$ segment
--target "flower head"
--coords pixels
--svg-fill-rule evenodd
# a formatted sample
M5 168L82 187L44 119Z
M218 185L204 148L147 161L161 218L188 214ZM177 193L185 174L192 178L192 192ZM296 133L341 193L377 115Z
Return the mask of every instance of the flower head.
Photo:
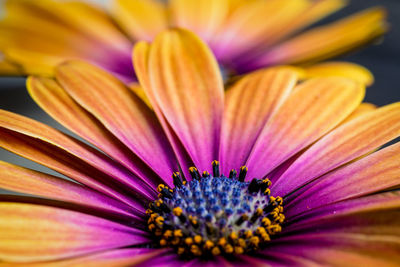
M341 0L217 0L171 0L166 2L155 0L113 0L109 15L101 9L83 2L60 2L52 0L7 0L5 17L0 24L0 50L5 56L5 60L0 65L0 71L5 74L20 73L47 75L54 75L54 66L68 59L83 59L107 69L126 81L132 81L134 76L130 58L131 47L135 41L142 40L151 41L157 33L170 27L181 27L195 32L208 43L226 73L243 73L262 67L279 64L304 64L313 63L333 57L367 43L383 34L387 27L385 20L385 11L379 7L366 10L344 19L302 32L305 28L343 7L347 1Z
M399 260L398 230L400 197L397 191L388 191L399 186L399 143L380 150L375 150L400 134L400 103L379 108L362 102L365 90L361 83L342 77L324 77L300 80L298 71L287 66L260 70L246 75L225 91L217 62L208 48L199 38L184 30L170 30L160 34L151 45L142 41L134 49L134 62L141 84L148 97L151 108L114 77L100 68L81 62L71 61L56 67L56 78L30 77L28 81L29 92L38 104L60 123L89 143L84 142L31 119L5 111L0 111L0 146L52 169L70 179L62 178L1 162L0 187L30 195L0 195L0 260L5 263L44 264L127 266L143 264L154 266L186 264L196 265L265 264L276 266L320 264L331 265L363 264L370 265L395 265Z

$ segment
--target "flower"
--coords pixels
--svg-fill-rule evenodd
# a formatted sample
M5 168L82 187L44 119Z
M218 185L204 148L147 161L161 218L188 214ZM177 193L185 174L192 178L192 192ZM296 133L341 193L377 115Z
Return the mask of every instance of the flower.
M385 11L381 8L372 8L335 22L304 31L307 27L341 8L347 3L343 0L252 0L248 1L232 0L172 0L165 4L157 0L113 0L109 15L98 7L82 2L59 2L52 0L7 0L5 18L0 22L0 50L4 55L4 59L0 66L0 73L54 75L54 66L68 59L80 59L91 62L112 72L128 83L134 78L130 55L133 43L139 40L151 41L157 33L169 27L186 28L197 33L209 44L227 75L233 73L240 74L262 67L280 64L310 64L330 58L353 49L371 41L383 34L387 27L385 20Z
M41 164L69 178L69 180L2 162L0 187L29 195L0 195L0 259L3 263L46 264L123 266L145 264L151 266L221 264L247 265L266 264L275 266L316 264L331 265L360 264L381 266L399 263L399 192L390 190L399 187L399 142L377 151L380 146L400 135L400 102L379 108L361 101L366 90L361 83L342 77L323 77L300 80L295 69L288 67L276 67L257 71L244 76L225 92L217 62L206 45L192 33L182 30L169 30L160 34L153 43L139 42L134 49L134 66L153 109L149 108L121 82L100 68L78 61L66 62L56 68L55 78L31 77L27 81L29 91L35 101L55 119L86 142L81 141L34 120L6 111L0 111L0 147Z

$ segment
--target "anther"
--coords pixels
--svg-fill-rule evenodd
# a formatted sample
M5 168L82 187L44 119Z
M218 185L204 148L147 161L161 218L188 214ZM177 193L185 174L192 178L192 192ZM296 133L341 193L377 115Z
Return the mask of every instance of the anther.
M240 169L239 176L238 180L241 182L244 182L248 169L246 166L242 166Z
M206 178L210 177L210 173L208 171L204 171L202 174L203 179L204 178Z
M254 213L251 218L250 221L252 223L254 223L263 213L263 209L259 208L254 212Z
M189 170L189 172L193 180L200 180L201 177L199 172L196 167L190 167Z
M229 174L229 178L232 179L236 179L237 173L238 172L234 169L232 169Z
M242 213L242 216L238 219L237 220L235 223L238 227L239 226L245 221L248 220L248 216L245 212L243 215Z
M174 172L172 176L173 178L173 184L176 185L174 186L179 188L183 185L182 182L181 177L179 172L175 172L175 174Z
M257 193L260 189L260 185L259 180L258 180L255 178L253 178L250 183L248 187L249 194L250 193Z
M213 176L216 177L220 177L220 169L219 162L215 160L212 162Z

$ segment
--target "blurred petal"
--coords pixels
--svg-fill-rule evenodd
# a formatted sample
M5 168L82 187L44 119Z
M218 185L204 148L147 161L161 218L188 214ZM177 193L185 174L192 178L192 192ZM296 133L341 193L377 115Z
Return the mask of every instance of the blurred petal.
M229 10L229 0L220 0L216 1L212 0L171 0L169 4L170 6L172 25L178 27L189 29L194 32L207 42L208 42L216 36L218 30L223 27Z
M204 43L193 34L184 30L170 30L160 34L150 48L148 62L148 74L138 73L139 78L150 82L149 86L143 89L151 91L147 94L154 96L156 103L152 103L153 106L157 105L186 149L196 165L201 170L210 170L212 161L218 158L218 152L223 104L223 83L217 63L211 52Z
M306 9L295 17L290 22L280 29L273 38L274 42L281 38L290 34L292 34L329 15L342 8L347 4L347 0L318 0L316 1L311 1L311 5Z
M112 9L111 11L119 25L124 29L133 40L146 40L150 41L161 31L168 27L167 14L167 10L165 6L161 1L153 0L117 0L112 2Z
M306 32L278 45L263 55L259 60L259 66L281 63L288 64L318 61L332 57L350 50L367 42L372 40L385 32L387 27L384 21L386 14L385 10L381 8L372 8L358 13L350 17L346 18L325 26L321 26Z
M52 199L80 204L86 206L91 206L104 209L130 217L134 217L134 211L128 206L77 183L74 183L64 179L13 165L2 161L0 161L0 169L1 175L0 184L0 188L27 194L36 195Z
M5 60L4 59L0 53L0 74L5 76L12 75L21 75L22 73L21 67L20 69L18 66L18 65L12 63Z
M170 176L171 170L175 168L176 162L173 153L153 112L135 95L122 83L108 73L98 68L83 62L67 62L57 67L56 76L57 80L72 97L83 107L92 114L112 133L156 173L170 184L172 184Z
M223 173L227 174L232 169L236 169L245 164L247 158L259 134L272 113L278 109L287 98L296 84L297 80L297 73L289 68L281 67L283 68L275 68L258 71L245 76L226 92L224 117L220 153L220 158L222 163Z
M400 183L399 179L400 173L399 165L400 155L400 142L372 154L344 167L330 173L322 177L290 203L286 206L293 206L297 213L309 209L340 201L346 199L359 197L377 192L394 188L398 188Z
M19 115L4 111L0 111L0 146L12 152L55 170L77 181L136 206L138 200L131 197L135 192L143 195L150 199L154 198L155 191L133 174L103 154L87 145L60 132L50 127L38 122ZM125 190L125 194L120 192ZM129 191L131 195L127 194Z
M354 111L364 97L365 91L364 87L350 80L342 78L316 78L305 82L296 87L294 91L289 97L271 117L260 134L246 164L249 169L249 177L263 177L280 164L306 147L328 132Z
M292 21L297 16L306 10L312 2L308 0L299 0L295 1L289 0L271 0L267 1L261 0L255 0L253 1L248 1L244 4L240 4L227 19L227 21L215 38L218 38L216 54L224 60L229 61L236 57L242 52L248 51L252 49L259 48L260 45L265 46L270 42L269 39L274 39L274 36L284 27ZM243 55L246 56L244 52Z
M338 167L366 154L400 135L400 103L396 103L378 109L342 125L321 139L315 144L301 155L278 179L272 187L273 192L279 195L283 196L291 192L314 179ZM336 180L338 186L341 183Z
M0 240L0 260L5 261L24 262L44 260L52 260L81 255L129 245L139 244L147 242L144 232L92 216L81 213L49 207L36 205L18 203L2 202L0 205Z
M133 79L133 70L130 60L131 43L115 25L105 12L95 6L82 2L75 1L64 2L48 0L23 0L19 1L9 0L5 4L6 10L4 19L0 23L0 48L8 58L17 63L29 74L52 75L54 66L68 59L74 59L81 58L95 63L117 73L127 79Z
M325 63L315 64L310 67L305 68L306 78L320 77L331 76L336 76L349 78L366 85L369 86L374 82L374 78L372 73L364 67L357 64L346 62L329 62Z

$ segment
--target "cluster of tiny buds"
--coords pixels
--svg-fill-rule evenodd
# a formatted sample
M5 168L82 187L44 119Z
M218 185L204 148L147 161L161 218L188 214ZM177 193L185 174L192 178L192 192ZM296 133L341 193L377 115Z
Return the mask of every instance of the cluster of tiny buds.
M269 241L271 236L281 231L281 225L285 218L283 214L282 197L272 197L269 187L272 183L267 179L253 179L249 182L244 182L248 168L242 165L238 176L236 171L232 170L228 177L220 174L219 161L212 161L212 176L206 171L201 175L195 166L188 169L192 179L189 182L177 172L172 174L174 189L162 184L158 186L159 198L149 204L149 208L146 212L148 216L148 228L160 246L174 248L178 254L187 257L230 255L247 253L258 249Z

